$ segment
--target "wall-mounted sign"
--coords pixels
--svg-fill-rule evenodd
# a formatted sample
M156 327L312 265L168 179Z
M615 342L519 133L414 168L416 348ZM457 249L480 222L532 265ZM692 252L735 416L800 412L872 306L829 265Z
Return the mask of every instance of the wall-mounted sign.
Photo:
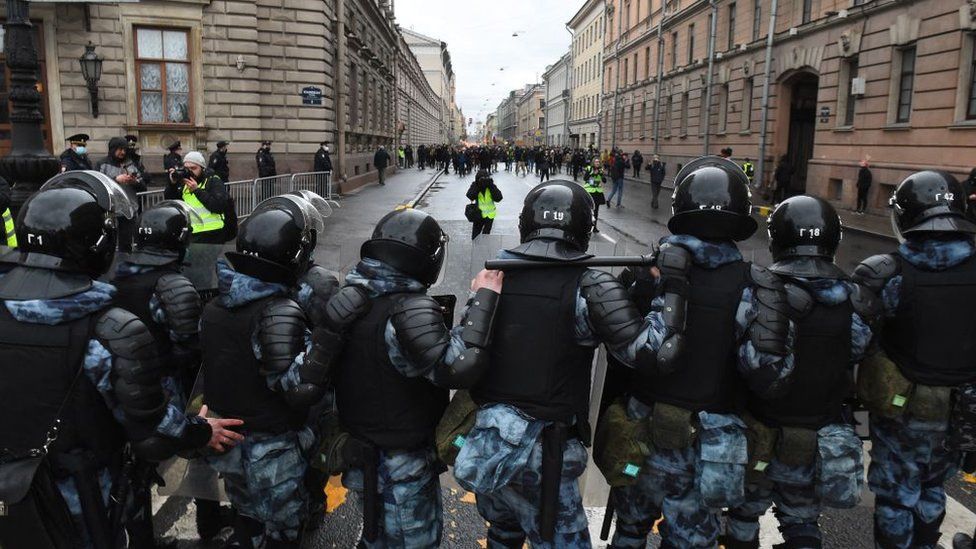
M305 105L313 105L318 106L322 105L322 90L317 87L310 86L303 88L301 93L304 106Z
M820 122L825 124L829 123L830 117L830 107L826 105L821 106L819 114Z

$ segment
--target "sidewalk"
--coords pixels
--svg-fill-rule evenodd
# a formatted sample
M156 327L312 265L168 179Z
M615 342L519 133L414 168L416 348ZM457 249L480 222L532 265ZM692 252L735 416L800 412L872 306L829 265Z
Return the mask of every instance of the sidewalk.
M867 234L881 238L896 239L891 225L890 218L886 215L869 214L859 215L848 209L837 209L845 230ZM768 204L760 204L762 197L754 190L754 214L760 222L764 222L774 207ZM627 185L627 190L632 189L637 185L647 188L648 204L650 199L650 179L637 179L626 176L625 181L635 185ZM670 197L673 186L671 181L666 180L661 193L660 200L663 210L665 202L665 195L667 195L667 211L670 212Z

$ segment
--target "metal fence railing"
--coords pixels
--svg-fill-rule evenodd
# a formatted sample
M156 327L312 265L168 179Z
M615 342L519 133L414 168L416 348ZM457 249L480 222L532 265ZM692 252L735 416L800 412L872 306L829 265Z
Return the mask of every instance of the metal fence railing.
M225 187L228 193L234 200L239 218L243 218L249 215L262 200L295 190L310 190L317 193L325 199L330 207L341 207L336 199L337 195L331 184L331 172L307 172L300 173L237 181L225 183ZM164 189L154 189L139 193L140 207L145 210L164 200Z

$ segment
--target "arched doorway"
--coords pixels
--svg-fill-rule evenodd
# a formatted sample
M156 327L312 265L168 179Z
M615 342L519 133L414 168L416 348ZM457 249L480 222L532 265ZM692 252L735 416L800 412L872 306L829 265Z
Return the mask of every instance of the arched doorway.
M813 72L802 70L786 77L780 84L780 91L779 113L789 113L789 119L783 118L777 129L780 136L788 136L784 148L782 140L777 148L780 155L786 155L793 169L790 195L801 194L806 192L808 162L812 158L815 138L817 110L817 99L819 87L819 76Z

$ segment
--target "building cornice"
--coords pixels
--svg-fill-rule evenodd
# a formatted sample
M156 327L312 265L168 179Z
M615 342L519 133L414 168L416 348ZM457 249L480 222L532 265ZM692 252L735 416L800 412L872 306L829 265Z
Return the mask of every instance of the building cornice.
M595 8L602 10L605 0L587 0L580 9L570 20L567 24L570 27L575 29L578 25L590 15Z

